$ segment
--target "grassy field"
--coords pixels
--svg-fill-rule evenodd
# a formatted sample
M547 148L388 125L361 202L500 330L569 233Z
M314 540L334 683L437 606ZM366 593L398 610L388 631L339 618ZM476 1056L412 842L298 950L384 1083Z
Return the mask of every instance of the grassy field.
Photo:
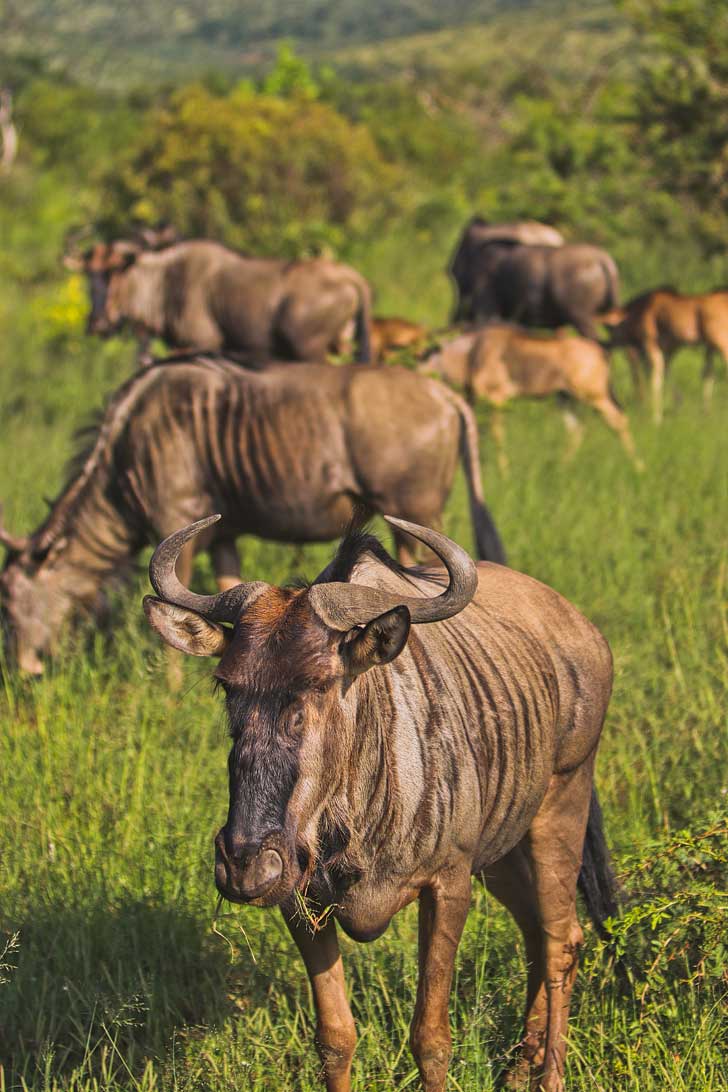
M180 696L167 694L163 651L143 623L139 602L146 585L142 574L117 605L113 636L87 629L76 636L42 681L32 686L10 675L0 696L0 954L0 1088L46 1090L308 1090L320 1087L304 970L275 912L228 908L213 929L212 836L226 816L226 741L220 700L211 694L208 662L190 661ZM726 579L728 574L728 382L718 382L711 414L700 408L698 354L686 353L677 360L664 427L657 432L633 401L622 362L616 361L616 385L629 410L646 473L636 474L612 435L586 413L586 442L572 463L564 463L565 436L555 406L523 405L507 414L510 478L499 477L488 440L486 411L481 414L485 491L514 566L543 579L571 598L606 633L616 657L616 686L598 762L598 782L618 869L623 875L633 925L625 933L633 990L619 989L609 962L589 930L571 1028L569 1087L576 1092L727 1090L725 992L719 938L713 944L717 970L695 948L707 934L695 919L671 918L702 870L723 868L728 780ZM25 531L43 514L43 497L58 489L74 428L131 367L129 347L69 341L56 351L40 338L47 311L15 323L21 300L9 287L0 304L3 329L10 331L0 350L0 492L11 528ZM517 1036L526 978L520 941L505 914L476 889L460 954L452 1008L455 1046L449 1087L464 1092L487 1092ZM371 946L342 943L360 1040L355 1063L356 1086L362 1090L418 1087L406 1041L416 982L416 913L411 907ZM281 582L292 575L290 548L250 540L243 547L245 576ZM446 531L471 545L463 483L459 480L448 508ZM383 302L395 306L402 295L400 270L382 264ZM720 898L703 905L698 897L686 912L720 924ZM303 570L313 577L332 548L307 548ZM447 307L444 281L429 288L438 322ZM655 896L666 904L640 922L638 910ZM203 562L196 576L202 586L210 575ZM712 856L684 847L713 845ZM677 861L674 874L658 862Z

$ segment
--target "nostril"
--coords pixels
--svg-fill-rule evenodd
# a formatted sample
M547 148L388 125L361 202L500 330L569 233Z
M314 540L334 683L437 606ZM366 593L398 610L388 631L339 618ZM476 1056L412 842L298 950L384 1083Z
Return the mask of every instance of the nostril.
M283 872L283 861L277 850L269 849L261 853L252 860L245 873L245 887L252 892L262 893L273 887L280 878Z

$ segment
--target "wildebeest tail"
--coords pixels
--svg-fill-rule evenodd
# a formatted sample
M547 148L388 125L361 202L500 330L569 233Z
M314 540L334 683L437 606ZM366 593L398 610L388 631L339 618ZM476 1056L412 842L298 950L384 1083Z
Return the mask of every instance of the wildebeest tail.
M356 347L355 362L360 363L371 363L371 305L368 287L366 285L359 288L359 305L355 319L355 337Z
M460 441L460 452L466 479L472 520L477 552L479 559L507 565L506 555L498 532L492 517L484 501L480 465L478 431L474 412L460 396L446 387L448 396L459 413L461 430Z
M587 911L599 935L606 939L608 935L604 927L605 920L616 915L618 908L618 885L612 868L610 856L604 833L602 812L596 790L592 789L591 800L583 851L582 864L578 879L578 887L583 897Z

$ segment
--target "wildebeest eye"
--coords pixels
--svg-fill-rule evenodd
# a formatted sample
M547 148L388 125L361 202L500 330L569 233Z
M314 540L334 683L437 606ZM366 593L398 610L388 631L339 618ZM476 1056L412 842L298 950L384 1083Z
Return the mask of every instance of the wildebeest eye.
M229 684L224 680L220 678L215 678L214 683L214 691L216 694L218 690L222 690L226 698L230 696L231 688Z

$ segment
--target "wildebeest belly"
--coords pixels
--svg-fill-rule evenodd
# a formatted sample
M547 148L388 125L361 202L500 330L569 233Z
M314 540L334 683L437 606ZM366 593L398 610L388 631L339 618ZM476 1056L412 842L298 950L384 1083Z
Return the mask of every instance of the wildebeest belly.
M553 358L553 351L558 343L554 341L546 346L552 352L540 352L537 344L532 351L512 351L506 355L506 365L509 378L523 396L542 397L565 388L566 384L562 370Z

